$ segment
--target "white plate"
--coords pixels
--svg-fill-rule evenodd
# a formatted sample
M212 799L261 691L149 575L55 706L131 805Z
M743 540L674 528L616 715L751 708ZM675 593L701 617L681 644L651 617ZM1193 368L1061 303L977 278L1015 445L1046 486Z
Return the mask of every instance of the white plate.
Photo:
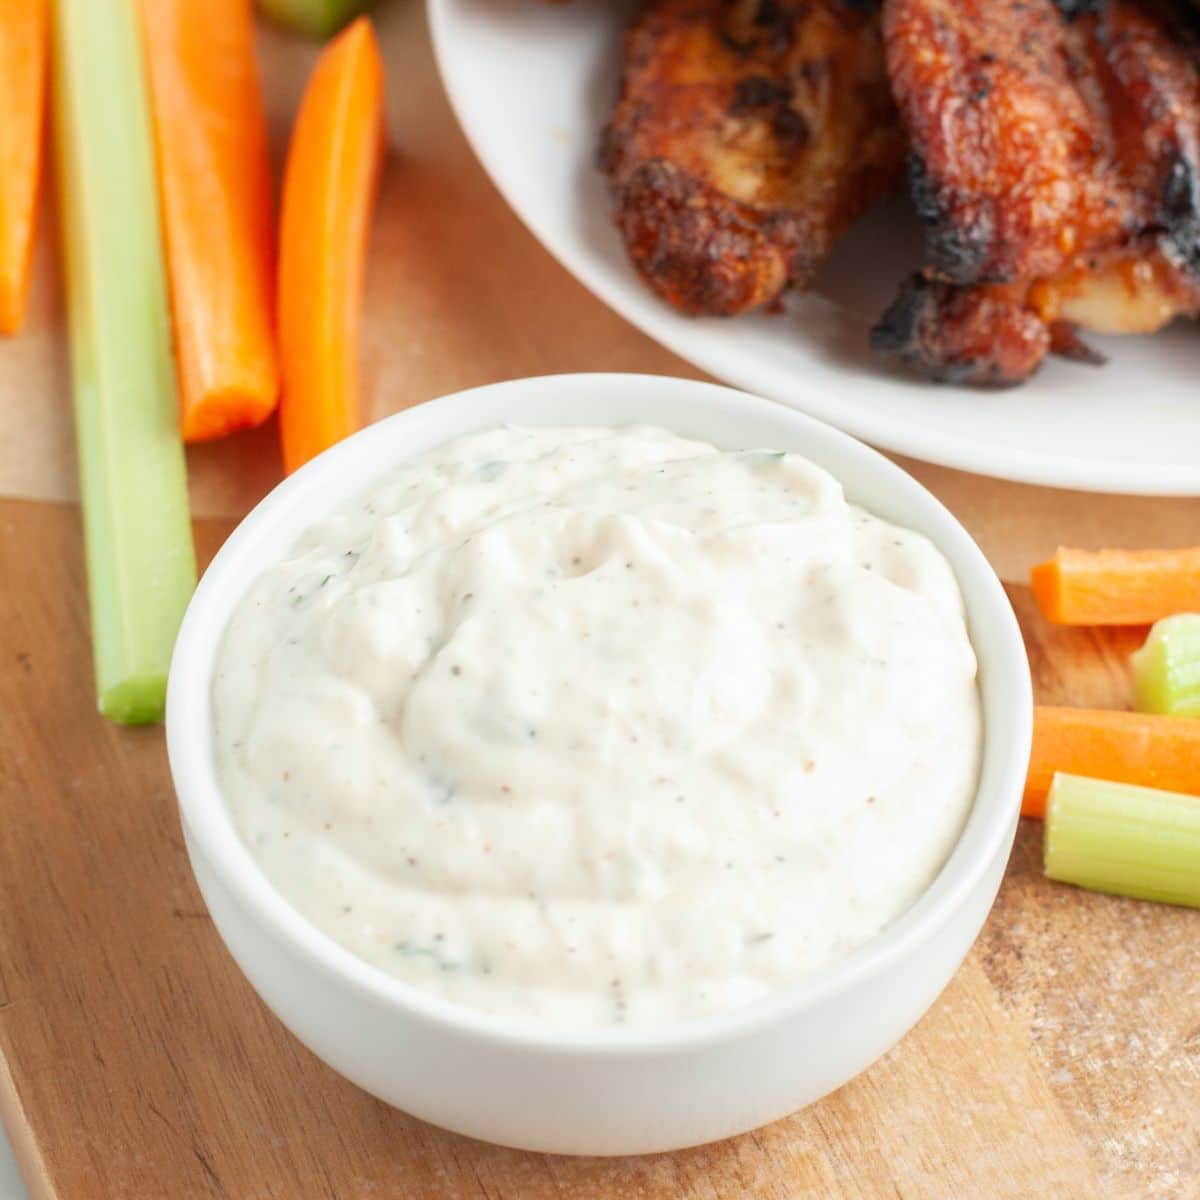
M1156 494L1200 494L1200 329L1182 322L1155 337L1088 339L1111 358L1103 369L1052 360L1020 390L981 392L907 379L874 361L867 348L867 331L920 246L912 220L898 201L873 213L840 245L811 294L791 300L783 316L756 315L728 321L682 317L650 293L631 269L610 219L604 181L594 168L595 146L617 88L620 35L630 7L628 0L575 0L560 6L533 0L427 0L442 78L462 127L491 177L526 225L568 269L606 303L662 344L718 378L802 409L881 447L928 461L1003 478L1088 490Z

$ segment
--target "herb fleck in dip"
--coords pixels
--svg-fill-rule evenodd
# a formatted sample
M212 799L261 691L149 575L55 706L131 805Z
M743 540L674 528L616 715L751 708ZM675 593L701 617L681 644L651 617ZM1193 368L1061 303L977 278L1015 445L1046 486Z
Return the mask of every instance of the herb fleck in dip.
M574 1026L660 1023L747 1003L845 955L903 912L931 882L957 837L974 794L981 739L975 663L952 570L928 541L847 504L835 479L795 454L720 451L657 429L504 429L460 439L404 465L356 504L316 525L290 556L255 583L226 631L213 691L218 772L241 834L273 884L309 920L358 955L411 985L476 1009Z

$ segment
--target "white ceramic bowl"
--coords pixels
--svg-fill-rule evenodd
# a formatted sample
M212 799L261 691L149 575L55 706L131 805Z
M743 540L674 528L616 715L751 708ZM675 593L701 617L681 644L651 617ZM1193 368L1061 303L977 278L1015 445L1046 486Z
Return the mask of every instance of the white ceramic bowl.
M322 1059L369 1092L436 1125L498 1143L551 1152L609 1154L661 1151L719 1139L770 1122L828 1093L873 1062L911 1027L946 985L972 944L994 899L1011 848L1031 738L1031 688L1022 640L1005 593L980 551L948 511L904 472L864 445L788 408L721 387L658 376L574 375L507 382L439 399L384 420L325 453L276 488L240 525L209 567L186 615L172 662L167 711L168 748L191 864L219 933L256 990L290 1030ZM399 462L455 436L506 422L537 425L652 423L730 448L773 447L801 452L842 480L848 497L891 521L923 532L939 546L957 572L979 661L985 732L980 786L963 834L937 879L909 912L847 959L749 1006L664 1028L565 1032L479 1015L413 989L360 960L307 923L270 885L239 838L218 787L211 750L210 682L218 645L232 612L258 573L283 556L311 523L364 489Z

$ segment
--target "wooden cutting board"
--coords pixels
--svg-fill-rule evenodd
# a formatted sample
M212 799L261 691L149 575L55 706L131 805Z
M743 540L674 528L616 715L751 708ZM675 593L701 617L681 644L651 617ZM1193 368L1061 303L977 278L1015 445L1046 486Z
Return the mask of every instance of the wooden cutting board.
M1086 894L1047 883L1040 874L1040 826L1024 824L1000 898L980 941L940 1001L898 1048L834 1096L775 1126L711 1148L628 1161L567 1160L500 1150L440 1132L387 1108L343 1081L303 1050L259 1003L222 948L188 873L160 730L119 730L94 714L79 515L73 506L0 499L0 1107L36 1200L226 1197L236 1200L383 1197L411 1200L724 1200L729 1197L1075 1198L1200 1198L1200 918L1198 914ZM373 416L471 383L558 370L630 369L695 374L609 313L539 250L480 175L438 92L418 7L409 0L383 13L394 146L371 255L363 347L368 410ZM6 405L28 396L21 454L70 472L70 439L53 256L43 248L30 330L0 350L0 393ZM1127 697L1125 657L1138 635L1051 631L1032 614L1026 591L1011 593L1026 630L1041 700L1118 707ZM271 431L189 454L195 497L206 511L237 511L275 479L278 467ZM272 35L262 40L273 126L280 144L313 51ZM197 523L202 559L211 555L231 523ZM21 485L42 495L67 494L39 468ZM1171 513L1200 519L1200 501L1180 501Z
M943 996L909 1036L868 1072L810 1109L756 1133L708 1148L634 1160L573 1160L506 1151L447 1134L387 1108L335 1075L299 1045L259 1002L223 949L189 874L160 729L119 729L94 714L78 512L67 506L4 501L0 503L0 1021L0 1102L35 1198L220 1197L301 1200L376 1196L465 1200L643 1200L801 1197L1174 1198L1200 1195L1200 916L1192 912L1089 894L1042 879L1040 824L1024 822L1001 896L979 942ZM1125 656L1139 635L1050 630L1035 614L1025 589L1014 589L1041 700L1115 706L1127 695ZM210 555L230 526L206 521L197 530L203 557Z

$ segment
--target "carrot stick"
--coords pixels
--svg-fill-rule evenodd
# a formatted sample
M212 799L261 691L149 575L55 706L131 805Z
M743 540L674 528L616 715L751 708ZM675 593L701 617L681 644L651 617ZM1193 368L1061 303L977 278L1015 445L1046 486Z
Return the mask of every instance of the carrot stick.
M23 322L35 232L37 199L40 185L49 29L45 0L0 0L0 334L14 334Z
M181 428L186 441L201 441L262 423L274 409L279 390L273 326L274 255L267 131L255 54L251 0L142 0L141 9L154 120L182 407Z
M1200 794L1200 722L1193 718L1152 715L1113 710L1090 710L1054 707L1036 707L1032 751L1022 805L1022 815L1041 818L1044 814L1046 797L1056 772L1179 792Z
M279 283L279 322L283 392L280 419L285 468L290 472L354 430L358 423L358 381L357 342L367 238L383 147L383 74L377 44L369 18L358 18L324 50L308 84L294 128L285 171L282 208Z
M1060 548L1053 559L1035 566L1031 574L1032 592L1043 614L1051 622L1070 625L1146 625L1178 612L1200 610L1200 548L1177 550L1105 550L1093 552Z

